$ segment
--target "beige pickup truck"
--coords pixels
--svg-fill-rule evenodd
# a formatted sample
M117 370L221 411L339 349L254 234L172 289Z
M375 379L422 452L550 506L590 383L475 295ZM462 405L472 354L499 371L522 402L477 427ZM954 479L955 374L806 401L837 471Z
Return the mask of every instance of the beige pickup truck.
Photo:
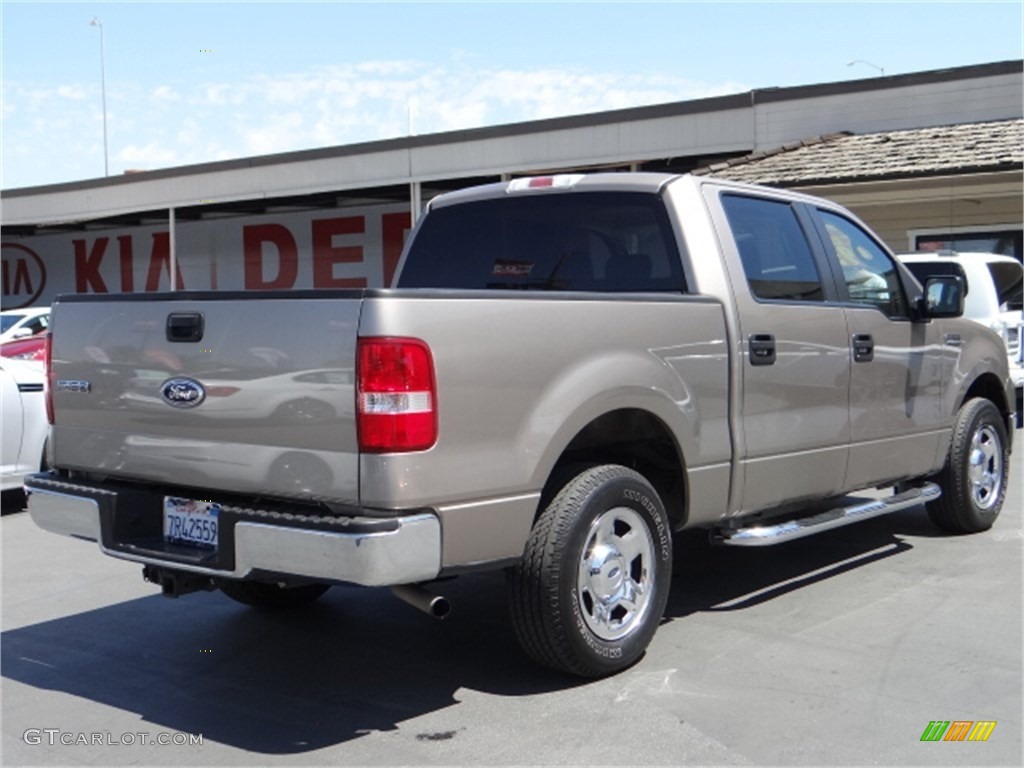
M234 599L262 608L290 607L315 599L334 582L385 587L436 616L449 606L424 584L478 569L507 569L512 621L525 652L543 664L585 677L611 674L640 659L662 617L670 585L674 531L702 527L722 546L769 546L923 503L938 527L957 534L986 530L997 520L1006 490L1014 402L1001 338L962 318L963 285L955 276L935 276L922 287L855 216L824 199L704 178L650 174L599 174L523 178L434 198L408 244L392 289L277 293L174 293L151 296L62 297L55 303L48 366L52 470L27 479L30 514L44 529L95 541L105 554L143 564L144 576L170 596L216 587Z

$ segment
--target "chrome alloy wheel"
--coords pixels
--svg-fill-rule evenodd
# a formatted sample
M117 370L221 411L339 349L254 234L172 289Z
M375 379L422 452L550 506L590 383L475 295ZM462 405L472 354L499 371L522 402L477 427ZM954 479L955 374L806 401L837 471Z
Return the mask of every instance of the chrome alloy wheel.
M577 595L581 613L588 628L601 640L614 641L625 637L642 624L652 596L656 568L654 542L648 527L638 513L628 507L616 507L601 514L590 526L579 563L577 579Z
M1003 476L1003 450L999 435L993 427L984 423L972 436L968 467L968 476L971 486L971 492L975 505L982 510L987 510L995 504L1001 495Z

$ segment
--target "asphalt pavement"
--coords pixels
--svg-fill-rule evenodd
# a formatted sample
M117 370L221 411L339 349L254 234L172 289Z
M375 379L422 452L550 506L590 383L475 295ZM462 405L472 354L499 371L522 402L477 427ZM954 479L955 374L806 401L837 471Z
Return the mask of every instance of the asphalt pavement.
M501 573L464 577L442 585L454 611L443 623L424 616L382 590L337 587L305 611L263 615L211 592L169 600L141 580L140 566L103 557L94 544L44 533L17 509L0 518L3 560L0 683L3 765L903 765L1022 765L1022 432L1018 430L1009 495L993 530L969 537L938 534L922 509L913 509L778 547L748 550L710 547L699 533L678 536L672 592L663 624L642 662L618 676L590 683L535 668L518 650L507 615ZM931 721L995 721L988 741L920 741Z

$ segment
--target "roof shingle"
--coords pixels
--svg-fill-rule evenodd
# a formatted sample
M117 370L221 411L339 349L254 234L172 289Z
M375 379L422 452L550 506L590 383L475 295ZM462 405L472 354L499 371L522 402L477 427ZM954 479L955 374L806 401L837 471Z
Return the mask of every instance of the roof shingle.
M766 152L758 152L726 162L699 169L695 173L737 181L791 187L828 183L895 179L1019 169L1024 168L1024 118L998 121L893 131L859 135L836 133L809 139Z

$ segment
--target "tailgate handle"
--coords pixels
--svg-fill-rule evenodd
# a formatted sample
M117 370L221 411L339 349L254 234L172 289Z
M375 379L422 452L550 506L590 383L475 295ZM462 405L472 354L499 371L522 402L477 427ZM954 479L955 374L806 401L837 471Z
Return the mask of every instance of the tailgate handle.
M202 339L204 330L204 319L202 314L197 312L190 312L186 313L172 313L168 315L166 325L166 339L170 342L197 342Z

